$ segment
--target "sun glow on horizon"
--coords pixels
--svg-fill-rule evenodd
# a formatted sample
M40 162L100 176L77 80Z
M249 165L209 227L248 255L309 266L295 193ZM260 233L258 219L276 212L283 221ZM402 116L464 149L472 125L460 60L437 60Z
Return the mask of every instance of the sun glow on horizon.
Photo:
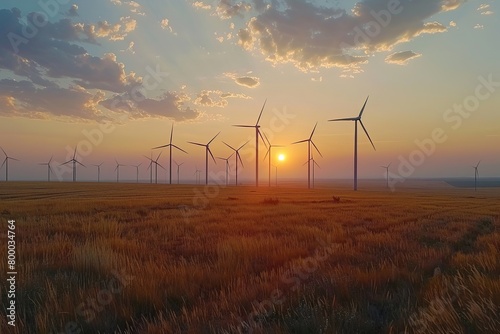
M279 154L278 157L279 162L280 161L284 161L286 158L284 154Z

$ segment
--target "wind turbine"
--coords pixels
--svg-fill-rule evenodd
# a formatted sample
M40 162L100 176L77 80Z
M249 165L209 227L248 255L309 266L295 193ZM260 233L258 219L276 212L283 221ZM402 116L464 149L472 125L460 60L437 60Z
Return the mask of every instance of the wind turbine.
M367 103L369 97L368 96L358 116L357 117L349 118L333 119L328 121L354 121L355 123L354 146L354 191L357 191L357 154L358 150L357 145L358 137L357 139L358 127L357 128L358 122L359 122L368 138L374 150L376 150L372 140L371 139L365 127L362 122L361 118Z
M200 184L199 183L201 177L200 176L201 170L198 169L196 165L196 169L194 175L195 173L196 179L196 184Z
M150 165L149 163L148 169L150 169L150 181L152 184L152 165L155 164L155 182L157 185L157 172L158 164L161 168L165 169L162 165L158 163L158 161L162 153L161 151L158 156L155 160L144 155L144 157L150 160Z
M264 157L264 161L269 154L269 164L268 168L269 178L269 185L267 186L271 187L271 167L272 149L274 147L285 147L281 145L272 145L267 137L265 133L264 132L264 136L268 144L268 149L265 156Z
M235 174L236 172L235 179L235 184L237 187L238 183L238 160L239 160L243 168L243 164L239 151L250 141L248 141L242 145L237 149L234 148L228 144L224 142L222 142L236 153L235 160L236 169Z
M307 142L308 144L308 158L307 162L308 166L308 188L311 188L311 183L310 179L311 173L311 153L312 155L311 145L313 146L320 155L322 158L322 154L314 143L312 139L313 136L317 126L317 122L313 129L309 138L304 140L299 141L292 143L292 145Z
M50 166L53 157L51 157L49 161L46 163L39 163L39 165L46 165L48 168L48 182L50 182L50 177L52 172L51 165Z
M143 164L141 163L138 165L131 165L131 166L136 168L136 183L138 183L139 175L139 167Z
M226 186L228 186L228 175L230 167L229 164L229 159L235 154L233 153L227 158L217 157L217 159L224 160L226 163L226 174L225 176Z
M6 169L6 181L8 181L8 162L10 158L10 160L19 161L18 159L10 157L7 154L3 149L3 148L0 147L0 148L3 152L5 156L5 158L0 168L2 168L5 163Z
M311 159L303 164L303 166L309 162L312 162L312 188L316 187L315 186L315 166L318 166L316 167L321 168L319 164L316 161L313 156L312 151L311 154Z
M84 167L85 167L84 165L77 160L76 159L77 148L75 146L74 154L71 160L70 160L60 165L64 165L69 163L72 162L73 168L73 182L76 182L76 177L77 173L76 164L78 164Z
M98 182L100 182L100 168L103 163L103 162L100 164L96 165L94 164L93 166L97 167L98 176L97 181Z
M209 161L208 157L210 153L210 155L215 163L216 163L216 161L209 147L210 143L221 133L219 131L207 144L203 144L194 142L187 142L194 145L201 146L206 148L206 184L208 184L208 173Z
M117 182L119 182L119 168L121 167L125 167L126 165L119 164L117 160L115 158L116 166L115 170L117 173Z
M476 166L473 166L473 167L475 171L474 179L475 191L477 191L477 178L479 177L478 168L479 165L481 161L479 161Z
M390 167L392 163L388 164L390 165L384 166L379 166L382 168L386 169L386 180L387 188L389 188L389 167Z
M267 147L267 145L260 131L260 127L259 122L263 112L265 106L267 101L267 99L266 99L260 113L256 123L255 125L234 125L235 127L254 128L255 128L256 134L256 187L258 187L259 180L258 177L258 170L259 172L258 165L259 161L258 158L259 148L258 150L259 139L259 135L262 140L265 146Z
M173 144L172 145L173 134L173 130L174 124L172 124L171 131L170 140L169 144L164 145L153 148L154 149L158 149L162 148L169 147L169 183L172 184L172 148L175 148L187 154L188 154L186 151L177 146Z
M275 167L275 185L277 188L278 184L278 167L277 165L273 165L271 166Z
M181 166L185 163L178 164L174 159L174 162L177 166L177 184L181 183L179 182L180 178L180 166Z

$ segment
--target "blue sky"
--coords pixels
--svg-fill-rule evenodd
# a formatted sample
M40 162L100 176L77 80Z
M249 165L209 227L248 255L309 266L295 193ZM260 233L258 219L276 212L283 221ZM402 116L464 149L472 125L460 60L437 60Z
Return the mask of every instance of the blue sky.
M68 160L71 149L79 145L79 158L88 165L105 161L103 177L114 178L114 158L125 164L147 163L142 155L150 155L150 148L167 143L172 122L176 122L174 142L190 153L184 156L176 152L175 157L185 163L184 178L189 178L204 161L204 152L186 141L206 141L222 130L212 149L217 157L231 154L222 141L237 145L255 137L250 130L234 128L232 124L254 124L266 97L268 101L261 121L273 143L286 144L308 137L315 123L319 121L314 140L323 155L317 175L324 178L349 178L352 174L353 124L329 123L327 119L356 116L366 97L370 97L363 120L377 148L373 151L364 133L359 132L360 177L383 177L379 166L392 162L395 175L404 161L417 157L418 143L430 138L436 128L443 130L446 138L416 166L409 177L473 176L471 165L482 159L481 175L497 176L500 169L500 144L499 87L479 89L489 93L466 117L447 110L469 101L483 81L500 82L497 35L500 28L497 3L490 1L433 0L427 1L366 0L360 1L267 1L263 0L161 1L136 2L123 0L79 1L46 0L34 2L3 1L0 7L0 145L9 155L23 161L10 163L10 179L44 179L46 170L36 164L52 157L58 163ZM280 149L287 157L281 168L283 177L305 177L306 146L297 145ZM86 135L108 123L114 126L97 144L85 148ZM246 148L242 178L250 180L254 174L254 145ZM82 181L95 178L95 168L88 167L79 171ZM135 168L125 168L122 173L126 179L135 177ZM266 163L262 162L262 179L266 177ZM70 179L71 173L63 171L63 179ZM141 178L148 178L147 172L141 169ZM213 170L223 170L220 162ZM166 151L161 158L166 165Z

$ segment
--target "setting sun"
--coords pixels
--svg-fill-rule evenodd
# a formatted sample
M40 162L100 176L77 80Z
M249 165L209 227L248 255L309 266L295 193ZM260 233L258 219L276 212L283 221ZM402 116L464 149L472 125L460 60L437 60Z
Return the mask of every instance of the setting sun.
M285 155L283 154L279 154L278 157L279 162L280 161L284 161L285 159Z

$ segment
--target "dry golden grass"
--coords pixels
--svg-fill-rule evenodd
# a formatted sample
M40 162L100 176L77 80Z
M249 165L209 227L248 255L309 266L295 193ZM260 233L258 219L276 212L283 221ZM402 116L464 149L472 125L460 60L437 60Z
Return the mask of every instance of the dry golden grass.
M469 190L439 189L428 191L421 189L391 193L381 189L355 193L346 189L262 188L108 184L30 183L3 183L0 195L1 220L16 219L17 261L17 319L15 328L6 325L5 312L7 298L2 284L1 333L64 333L66 325L69 333L416 333L493 333L500 327L499 190L482 190L476 194ZM6 246L0 249L0 271L6 273Z

